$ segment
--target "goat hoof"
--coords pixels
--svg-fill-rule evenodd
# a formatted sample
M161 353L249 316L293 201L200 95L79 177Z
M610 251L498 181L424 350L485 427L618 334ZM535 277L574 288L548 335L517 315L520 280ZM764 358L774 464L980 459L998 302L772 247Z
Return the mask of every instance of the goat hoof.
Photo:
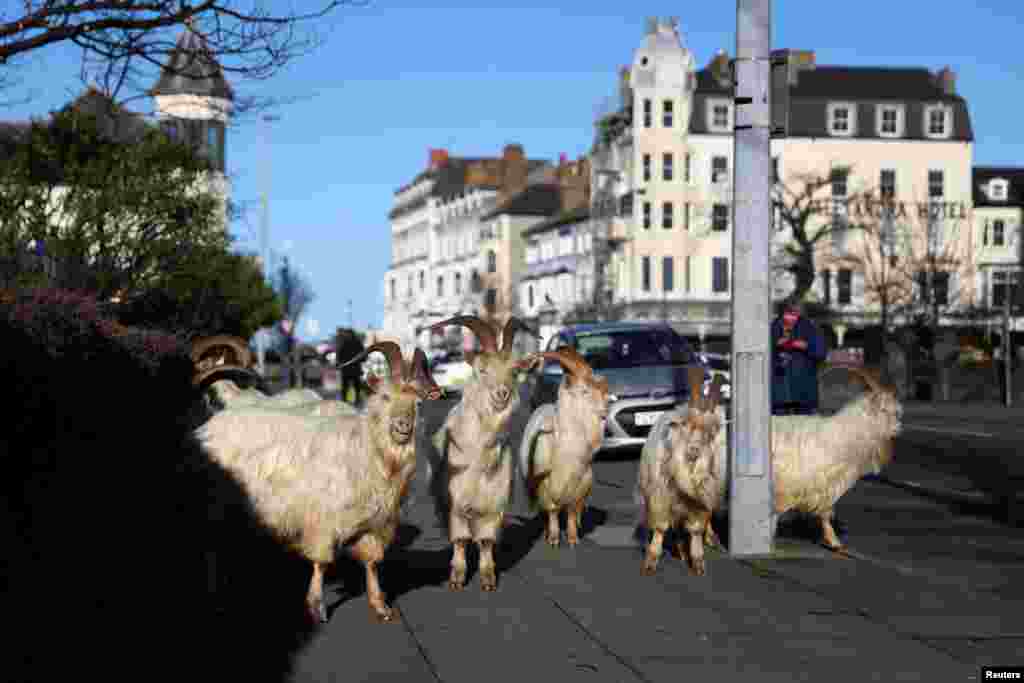
M690 571L692 575L699 576L704 576L706 572L705 566L703 560L698 562L694 562L690 567Z
M646 561L642 564L641 573L644 576L653 576L656 572L657 562Z
M487 592L492 592L496 591L497 586L496 577L481 577L481 587L482 591Z
M579 543L579 539L575 537L569 537L567 540L567 544L571 547L576 547Z
M379 609L374 609L372 612L374 618L381 623L391 623L394 619L394 613L392 608L388 607L386 607Z
M454 576L449 579L448 586L450 590L455 591L459 591L463 589L465 585L465 579L464 575L462 576Z
M321 600L316 603L307 605L306 614L307 618L313 625L317 625L327 623L328 619L325 605Z

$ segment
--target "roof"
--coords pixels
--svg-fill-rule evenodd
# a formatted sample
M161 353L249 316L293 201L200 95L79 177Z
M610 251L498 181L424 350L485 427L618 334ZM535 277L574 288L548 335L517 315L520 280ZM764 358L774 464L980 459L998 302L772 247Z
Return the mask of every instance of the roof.
M561 191L557 185L544 183L529 186L505 201L498 206L481 217L482 221L501 215L549 216L561 209Z
M188 25L179 37L157 82L150 94L156 96L179 95L184 94L219 98L229 100L234 100L233 91L225 79L220 65L210 50L205 40Z
M590 207L586 203L576 208L559 213L543 220L523 231L523 237L537 234L558 228L562 226L575 224L587 220L590 215Z
M975 166L972 171L973 202L975 207L1024 207L1024 167L994 166ZM1006 201L991 201L982 189L993 178L1005 178L1009 184Z
M973 131L966 101L959 95L945 93L935 74L924 68L830 66L817 65L799 70L794 83L790 87L789 137L832 137L827 130L827 104L838 100L854 102L857 106L857 121L871 123L859 126L855 138L877 138L874 124L876 107L883 103L902 103L906 106L905 135L901 139L927 139L924 134L924 108L926 104L945 103L953 107L954 129L949 141L974 141ZM690 133L709 134L704 113L707 99L713 97L732 98L732 91L717 82L709 67L698 71Z

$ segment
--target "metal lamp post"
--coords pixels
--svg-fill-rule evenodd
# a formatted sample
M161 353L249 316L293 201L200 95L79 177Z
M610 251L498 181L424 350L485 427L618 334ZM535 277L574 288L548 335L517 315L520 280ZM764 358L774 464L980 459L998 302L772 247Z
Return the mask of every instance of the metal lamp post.
M265 115L260 118L264 122L262 140L264 152L264 170L265 174L264 185L261 199L262 207L261 236L261 248L264 276L267 282L271 282L271 270L269 260L269 197L271 177L271 159L269 137L270 123L280 120L280 116ZM267 333L257 334L257 346L258 362L260 375L266 378L265 355L266 351Z

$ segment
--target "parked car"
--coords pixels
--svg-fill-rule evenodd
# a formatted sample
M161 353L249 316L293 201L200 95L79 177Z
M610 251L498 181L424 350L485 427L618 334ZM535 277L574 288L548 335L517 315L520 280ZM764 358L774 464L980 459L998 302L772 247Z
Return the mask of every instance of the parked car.
M431 361L430 366L434 381L441 387L449 392L458 392L463 384L469 379L472 373L472 369L461 352L441 353Z
M705 368L705 385L711 381L712 374L696 352L669 324L658 322L608 322L573 325L560 330L547 344L546 350L554 350L563 345L572 346L590 365L596 374L607 377L611 399L602 450L643 444L651 428L663 413L689 398L688 368L695 365ZM561 366L554 362L545 362L534 396L534 406L555 401L563 372Z

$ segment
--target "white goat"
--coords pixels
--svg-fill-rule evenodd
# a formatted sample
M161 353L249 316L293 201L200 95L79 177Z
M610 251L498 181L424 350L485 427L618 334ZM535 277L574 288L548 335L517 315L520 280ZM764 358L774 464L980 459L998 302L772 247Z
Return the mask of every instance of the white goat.
M520 473L525 479L531 503L547 515L547 543L558 547L560 540L559 516L562 509L566 511L567 544L577 546L582 514L593 483L593 456L602 443L607 416L609 399L607 378L594 375L592 369L581 356L567 345L555 351L534 354L540 358L559 362L564 369L564 378L557 393L557 403L540 405L532 414L526 428L520 448Z
M893 441L901 429L902 407L893 389L868 372L850 368L851 373L863 380L869 389L833 416L773 416L771 420L771 457L775 514L796 510L816 515L822 524L823 546L841 554L845 551L830 521L836 502L866 474L880 472L893 456ZM716 544L710 525L712 513L728 508L726 467L727 439L724 409L718 405L718 391L715 385L708 401L700 397L699 379L690 378L693 395L689 404L663 416L649 435L642 454L637 489L642 500L646 524L652 534L643 565L644 574L654 573L660 556L664 534L671 525L684 526L690 537L688 547L676 546L681 556L686 552L692 573L704 575L703 543Z
M512 357L512 345L517 328L527 326L512 316L502 330L502 348L498 350L496 330L488 323L474 316L457 316L433 325L431 330L454 324L466 326L477 336L481 349L479 353L466 353L466 359L473 369L472 377L463 387L461 399L431 440L446 467L447 475L448 530L453 549L449 587L456 591L465 586L467 568L466 547L471 540L479 547L479 568L481 587L484 591L494 591L498 585L493 554L511 495L513 461L509 424L520 403L517 387L518 373L538 361L532 357L517 360Z
M333 562L337 548L343 546L365 566L370 610L379 620L390 621L393 614L380 588L376 568L397 531L400 508L415 469L414 428L418 403L425 398L438 398L441 392L430 376L422 350L416 348L411 365L403 361L400 347L392 341L373 344L350 362L355 362L376 351L386 354L391 372L387 382L370 375L371 395L364 414L321 417L251 407L221 411L196 432L209 454L242 483L262 520L314 564L307 600L308 614L316 621L326 621L322 592L324 568Z

